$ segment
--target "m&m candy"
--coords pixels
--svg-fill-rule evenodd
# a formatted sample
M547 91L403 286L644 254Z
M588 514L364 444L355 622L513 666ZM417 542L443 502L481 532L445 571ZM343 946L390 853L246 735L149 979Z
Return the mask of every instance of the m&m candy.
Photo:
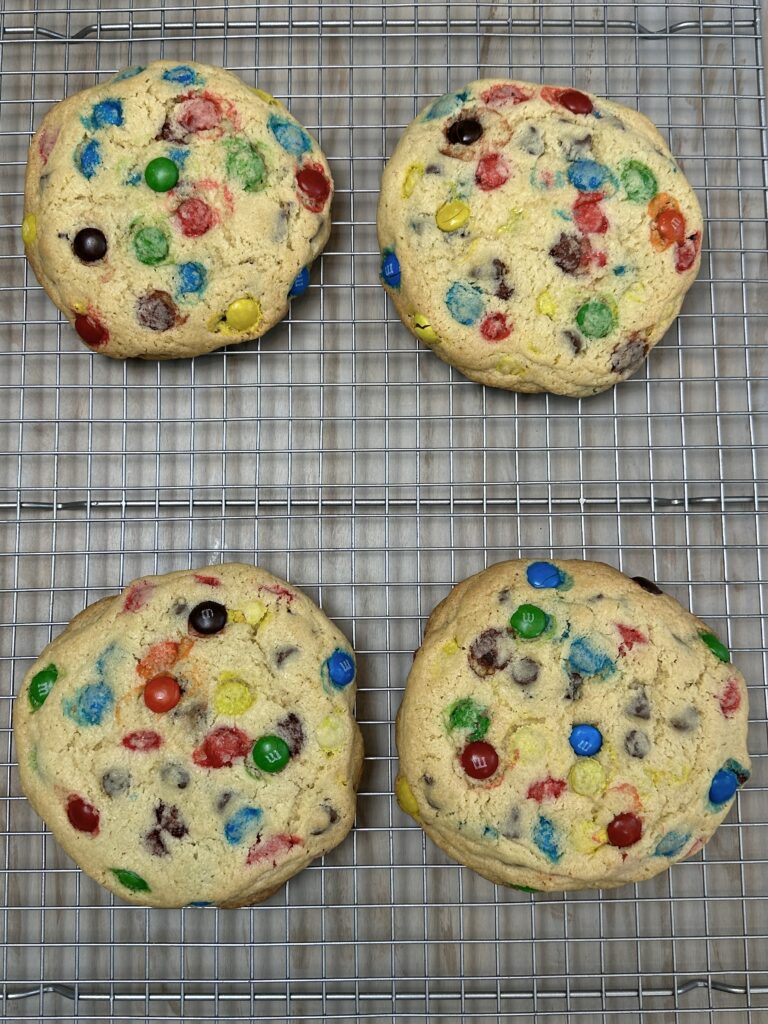
M499 762L499 758L495 749L491 744L484 741L475 741L465 747L460 756L461 765L466 774L473 779L482 780L489 778L496 772Z
M724 804L734 796L738 788L738 779L735 773L728 770L720 769L713 777L709 792L709 798L712 803L716 805Z
M577 755L583 757L590 757L600 751L603 741L602 735L599 729L589 723L575 724L571 731L569 739L570 746Z
M282 771L290 761L290 751L287 743L280 737L273 735L267 735L258 739L254 745L252 752L252 758L256 766L263 771L273 774Z
M143 695L145 705L152 711L159 714L165 713L171 710L178 704L181 697L181 689L176 679L168 674L160 674L149 680L145 685Z
M155 192L164 193L174 188L178 181L179 175L178 167L174 161L166 157L157 157L150 161L145 168L144 177L146 184Z
M103 232L97 228L87 227L77 232L72 244L73 252L81 262L90 263L102 260L106 254L108 247L106 238Z
M624 848L634 845L642 838L643 828L641 819L633 813L627 812L616 815L607 826L608 841L613 847Z
M188 617L188 623L191 630L202 635L213 635L223 630L227 622L227 609L218 602L207 601L200 603L193 608Z
M28 699L31 706L34 711L41 707L47 698L58 678L58 669L55 664L50 664L33 676L28 689Z
M328 674L331 681L337 687L342 688L350 684L355 677L355 665L353 660L349 654L341 649L336 649L328 659L326 663Z
M531 604L523 604L518 607L509 620L509 624L518 636L528 640L537 637L548 627L549 618L543 610Z

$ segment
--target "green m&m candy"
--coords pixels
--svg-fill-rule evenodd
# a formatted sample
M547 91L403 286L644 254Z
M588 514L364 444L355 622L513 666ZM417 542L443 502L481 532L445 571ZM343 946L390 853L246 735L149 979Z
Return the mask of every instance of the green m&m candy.
M136 258L145 265L155 266L163 262L168 255L169 247L168 237L163 230L154 226L148 226L139 229L133 236L132 243Z
M710 632L704 631L699 631L700 638L703 642L718 659L725 663L730 662L730 654L728 649L716 635Z
M637 160L628 160L621 165L620 172L620 178L628 199L633 202L640 203L647 203L658 193L658 186L656 177L647 165Z
M166 157L157 157L149 162L145 169L144 177L146 183L153 191L163 193L169 191L177 184L179 176L178 167L174 161Z
M130 870L118 868L111 868L113 874L120 883L131 892L150 892L151 888L144 878Z
M595 299L585 303L577 310L576 319L579 328L584 335L589 338L604 338L616 327L616 319L613 311L607 302Z
M531 604L523 604L516 609L509 621L509 625L521 638L530 639L537 637L547 628L549 621L547 614L541 609Z
M287 743L280 737L273 735L266 735L257 740L252 751L252 758L256 766L263 771L270 773L277 773L283 770L290 759L290 750Z
M28 698L33 711L41 707L47 698L58 677L58 670L55 664L51 664L46 667L34 675L28 687Z
M266 186L266 166L263 158L257 147L243 138L229 138L225 144L227 152L225 167L228 176L238 182L246 192L258 192Z

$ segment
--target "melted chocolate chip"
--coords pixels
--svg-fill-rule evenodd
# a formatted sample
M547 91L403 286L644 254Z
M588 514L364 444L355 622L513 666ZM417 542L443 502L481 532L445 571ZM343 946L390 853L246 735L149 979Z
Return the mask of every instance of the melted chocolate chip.
M136 303L135 310L136 319L142 327L157 332L163 332L173 327L177 319L177 309L170 294L161 290L153 290L139 297Z
M655 583L648 579L640 576L632 577L633 581L639 585L643 589L649 593L656 596L664 594L663 592Z
M512 654L512 643L510 635L504 631L496 629L488 629L479 635L473 642L469 649L468 656L469 665L475 674L481 677L487 677L506 667Z
M499 603L504 603L508 601L510 596L510 588L504 588L498 595L498 599Z
M164 840L161 829L155 829L146 834L144 840L144 844L149 853L157 857L167 856L169 852Z
M277 729L278 733L287 743L292 757L298 756L304 745L305 737L301 721L295 713L291 712L277 723Z
M435 164L430 164L426 166L425 171L426 174L437 175L441 175L442 171L439 165Z
M584 344L583 338L575 332L570 330L564 330L563 335L570 344L575 354L579 354L583 350Z
M633 694L625 709L625 713L630 716L643 720L649 720L651 716L651 707L645 689L640 686Z
M522 686L526 686L534 682L538 679L540 667L538 663L531 658L525 657L513 660L510 667L510 673L514 681Z
M294 654L298 653L298 648L294 646L287 646L277 650L275 653L275 662L278 667L282 665L284 661L285 661Z
M500 829L501 834L505 837L512 840L520 839L522 834L520 819L520 811L518 807L512 807L508 812L506 820Z
M647 350L645 339L640 336L633 336L622 346L617 346L612 353L610 365L613 372L630 374L639 368L645 358Z
M181 838L188 833L188 829L182 818L179 808L175 805L166 805L163 801L159 801L155 808L155 818L160 830L165 831L174 838Z
M517 144L521 150L533 156L540 156L544 151L545 146L539 130L534 125L528 125L524 130L520 132L516 138Z
M555 263L564 273L575 274L581 265L582 249L582 238L562 232L556 244L550 248L549 253Z
M483 133L483 129L482 125L478 119L473 117L461 118L450 125L445 132L447 140L453 145L470 146L480 139Z
M314 836L322 835L324 833L334 824L338 821L338 812L329 802L325 801L320 806L321 810L325 812L327 816L327 823L321 827L313 830L310 834Z
M675 730L681 732L688 732L693 731L698 727L699 719L699 712L694 706L688 706L670 719L670 723Z
M496 297L502 300L507 300L514 295L514 289L502 280L497 287L495 293Z
M592 134L587 134L580 138L560 139L560 145L566 160L573 162L580 159L590 158L592 149Z
M162 767L160 777L163 782L183 790L189 785L190 779L190 774L186 769L176 762L169 762Z
M422 780L426 786L431 786L434 784L434 778L430 774L424 773L422 776Z
M121 769L110 769L102 775L101 782L101 788L106 795L113 797L125 792L130 788L131 782L131 778L130 773Z
M171 610L174 615L185 615L189 609L187 602L180 598L175 600Z
M640 730L632 730L626 734L624 742L625 749L629 756L640 759L645 758L650 751L651 745L650 741L646 733Z
M582 694L583 680L582 676L574 672L568 672L568 677L569 681L564 695L564 699L576 701L581 699Z
M217 812L223 812L230 802L234 795L233 791L225 791L220 793L216 800L215 805Z

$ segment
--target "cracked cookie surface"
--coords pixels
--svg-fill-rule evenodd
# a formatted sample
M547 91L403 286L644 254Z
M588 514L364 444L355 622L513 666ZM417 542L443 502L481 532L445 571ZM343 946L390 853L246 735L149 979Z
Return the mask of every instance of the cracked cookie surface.
M144 67L129 68L110 80L61 101L48 111L30 144L25 189L25 213L22 231L26 254L40 283L89 348L114 357L166 358L201 354L226 345L260 337L287 314L289 302L309 287L309 267L329 238L333 184L328 165L316 142L273 96L248 86L229 71L200 64L159 61Z
M352 825L362 757L362 740L353 716L355 659L346 638L304 594L268 573L247 565L227 564L139 579L118 595L87 607L42 653L24 679L14 707L14 730L23 790L67 853L92 877L125 900L158 907L193 904L244 905L266 899L290 877L343 840Z
M397 794L400 804L447 854L496 883L541 890L611 887L648 878L700 850L729 811L738 788L749 779L747 686L725 647L704 623L646 579L630 579L605 564L578 561L532 562L502 562L459 584L431 614L411 671L397 722L397 744L400 761Z
M511 390L585 396L602 391L636 372L674 319L698 271L703 226L699 203L659 132L645 116L620 104L575 90L489 78L469 83L463 90L434 100L406 129L384 171L378 213L381 278L405 325L440 357L474 381Z

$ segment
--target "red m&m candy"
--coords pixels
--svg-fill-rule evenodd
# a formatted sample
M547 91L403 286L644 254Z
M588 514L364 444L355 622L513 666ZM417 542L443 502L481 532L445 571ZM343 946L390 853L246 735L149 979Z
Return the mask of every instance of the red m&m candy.
M503 185L510 178L510 167L502 154L498 153L491 153L484 156L479 160L475 174L475 182L482 191L491 191Z
M216 224L218 218L215 211L203 200L196 197L192 197L183 201L176 210L176 214L182 233L186 237L200 237Z
M107 329L95 316L88 314L81 314L76 317L75 322L75 327L76 331L84 343L93 348L100 348L107 344L109 337L109 333Z
M303 205L312 212L321 212L330 194L331 185L319 164L307 164L296 173L296 181L299 191L299 197Z
M173 709L179 702L181 695L181 690L179 684L175 678L167 674L156 675L146 683L143 693L145 705L152 711L159 714L165 713Z
M462 767L466 774L472 778L480 780L487 779L496 772L499 762L498 754L492 745L484 741L476 741L467 745L462 752L460 758Z
M559 104L572 112L572 113L586 115L591 113L593 109L593 105L589 97L580 91L573 89L566 89L559 95L558 100Z
M623 848L631 846L638 842L642 836L643 828L641 819L635 814L629 812L616 815L607 826L607 832L609 843L613 846Z
M67 798L66 811L69 822L78 831L94 835L98 833L99 829L100 816L97 808L76 794L72 794Z

